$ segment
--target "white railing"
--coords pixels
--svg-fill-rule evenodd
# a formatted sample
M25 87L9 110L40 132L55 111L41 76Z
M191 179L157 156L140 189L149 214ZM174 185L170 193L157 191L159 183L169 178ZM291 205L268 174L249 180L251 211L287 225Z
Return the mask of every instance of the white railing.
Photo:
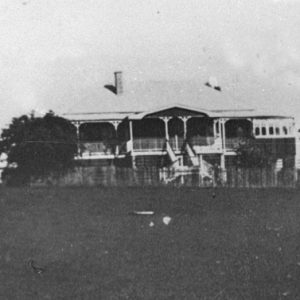
M133 141L133 151L149 152L154 151L162 151L165 149L165 145L166 141L165 138L134 138Z

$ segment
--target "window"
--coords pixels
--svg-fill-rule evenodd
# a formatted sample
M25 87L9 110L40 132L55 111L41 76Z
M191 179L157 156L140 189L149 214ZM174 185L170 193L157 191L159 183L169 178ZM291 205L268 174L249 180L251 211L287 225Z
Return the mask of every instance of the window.
M287 127L285 126L284 125L283 130L284 135L287 135L288 133Z
M262 127L262 135L266 135L266 127Z
M260 129L261 128L257 127L255 129L255 135L258 136L260 135Z
M274 133L274 129L271 125L269 128L269 135L273 135Z
M280 128L278 127L276 127L275 130L276 135L280 135Z

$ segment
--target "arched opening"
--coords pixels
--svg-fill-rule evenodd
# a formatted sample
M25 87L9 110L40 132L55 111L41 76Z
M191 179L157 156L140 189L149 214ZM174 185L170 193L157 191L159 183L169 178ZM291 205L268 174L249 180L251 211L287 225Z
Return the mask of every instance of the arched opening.
M174 117L168 121L168 125L169 141L171 146L173 150L178 151L180 151L183 145L184 141L184 124L182 120L176 117Z
M146 118L138 121L134 120L132 125L133 133L133 149L139 151L160 151L164 148L165 144L165 123L161 119L155 118Z
M85 123L81 124L79 128L80 146L80 151L81 155L86 155L90 156L98 154L115 154L115 149L117 142L116 135L116 131L113 125L107 122L103 123Z
M115 129L113 125L107 122L108 123L87 123L81 124L79 129L80 135L80 140L83 141L93 142L96 141L101 141L109 139L113 139L116 137L116 133Z
M136 138L146 138L165 137L165 126L163 121L157 118L150 118L148 119L144 119L136 121L133 121L133 137Z
M213 123L213 119L207 118L192 118L187 121L187 138L189 142L193 145L198 146L203 146L212 145L214 142L214 132L213 128L214 124Z
M244 119L232 119L234 120L230 120L225 123L225 136L226 148L231 149L235 149L242 143L244 143L246 139L248 139L252 136L253 126L252 122L248 120ZM262 127L262 135L263 135L266 128Z
M258 136L260 135L260 127L256 126L258 127L255 127L255 135Z

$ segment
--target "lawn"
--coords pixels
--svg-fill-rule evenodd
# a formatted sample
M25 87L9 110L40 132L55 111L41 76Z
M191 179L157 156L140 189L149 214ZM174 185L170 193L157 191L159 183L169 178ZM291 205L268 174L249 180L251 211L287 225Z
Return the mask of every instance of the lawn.
M300 299L300 190L278 189L269 190L197 189L140 188L0 188L0 299L180 299L231 299ZM135 210L154 210L154 216L136 216L129 213ZM33 269L29 263L30 259L45 270L40 274ZM165 216L171 216L171 222L166 226L161 219Z

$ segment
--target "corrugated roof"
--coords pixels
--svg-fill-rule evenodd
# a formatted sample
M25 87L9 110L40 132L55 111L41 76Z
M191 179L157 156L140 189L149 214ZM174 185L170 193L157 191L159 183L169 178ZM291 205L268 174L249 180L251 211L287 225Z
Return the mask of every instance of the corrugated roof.
M124 83L124 91L122 95L117 95L105 88L103 83L97 90L88 90L84 92L82 98L77 100L72 103L72 107L65 113L73 113L118 112L141 112L146 110L150 110L154 107L161 106L168 106L174 103L210 110L219 109L246 109L246 105L239 101L235 100L225 92L220 92L208 87L201 83L193 82L175 82L151 81L149 82L138 82Z
M240 100L236 99L225 91L218 91L210 87L205 86L202 82L188 81L175 82L159 81L152 81L148 82L138 82L124 83L124 92L120 95L116 95L111 91L104 87L105 83L96 90L88 90L84 93L82 98L73 102L70 110L66 112L65 117L72 120L84 120L88 121L97 120L120 120L126 117L133 118L139 118L137 114L141 117L149 112L152 112L161 108L180 106L206 112L210 117L249 117L262 116L271 117L266 113L253 110ZM272 116L275 117L286 117L284 116Z
M109 112L105 112L103 113L75 113L63 114L64 117L73 121L88 121L107 120L122 120L132 114L132 112L123 112L119 113Z

